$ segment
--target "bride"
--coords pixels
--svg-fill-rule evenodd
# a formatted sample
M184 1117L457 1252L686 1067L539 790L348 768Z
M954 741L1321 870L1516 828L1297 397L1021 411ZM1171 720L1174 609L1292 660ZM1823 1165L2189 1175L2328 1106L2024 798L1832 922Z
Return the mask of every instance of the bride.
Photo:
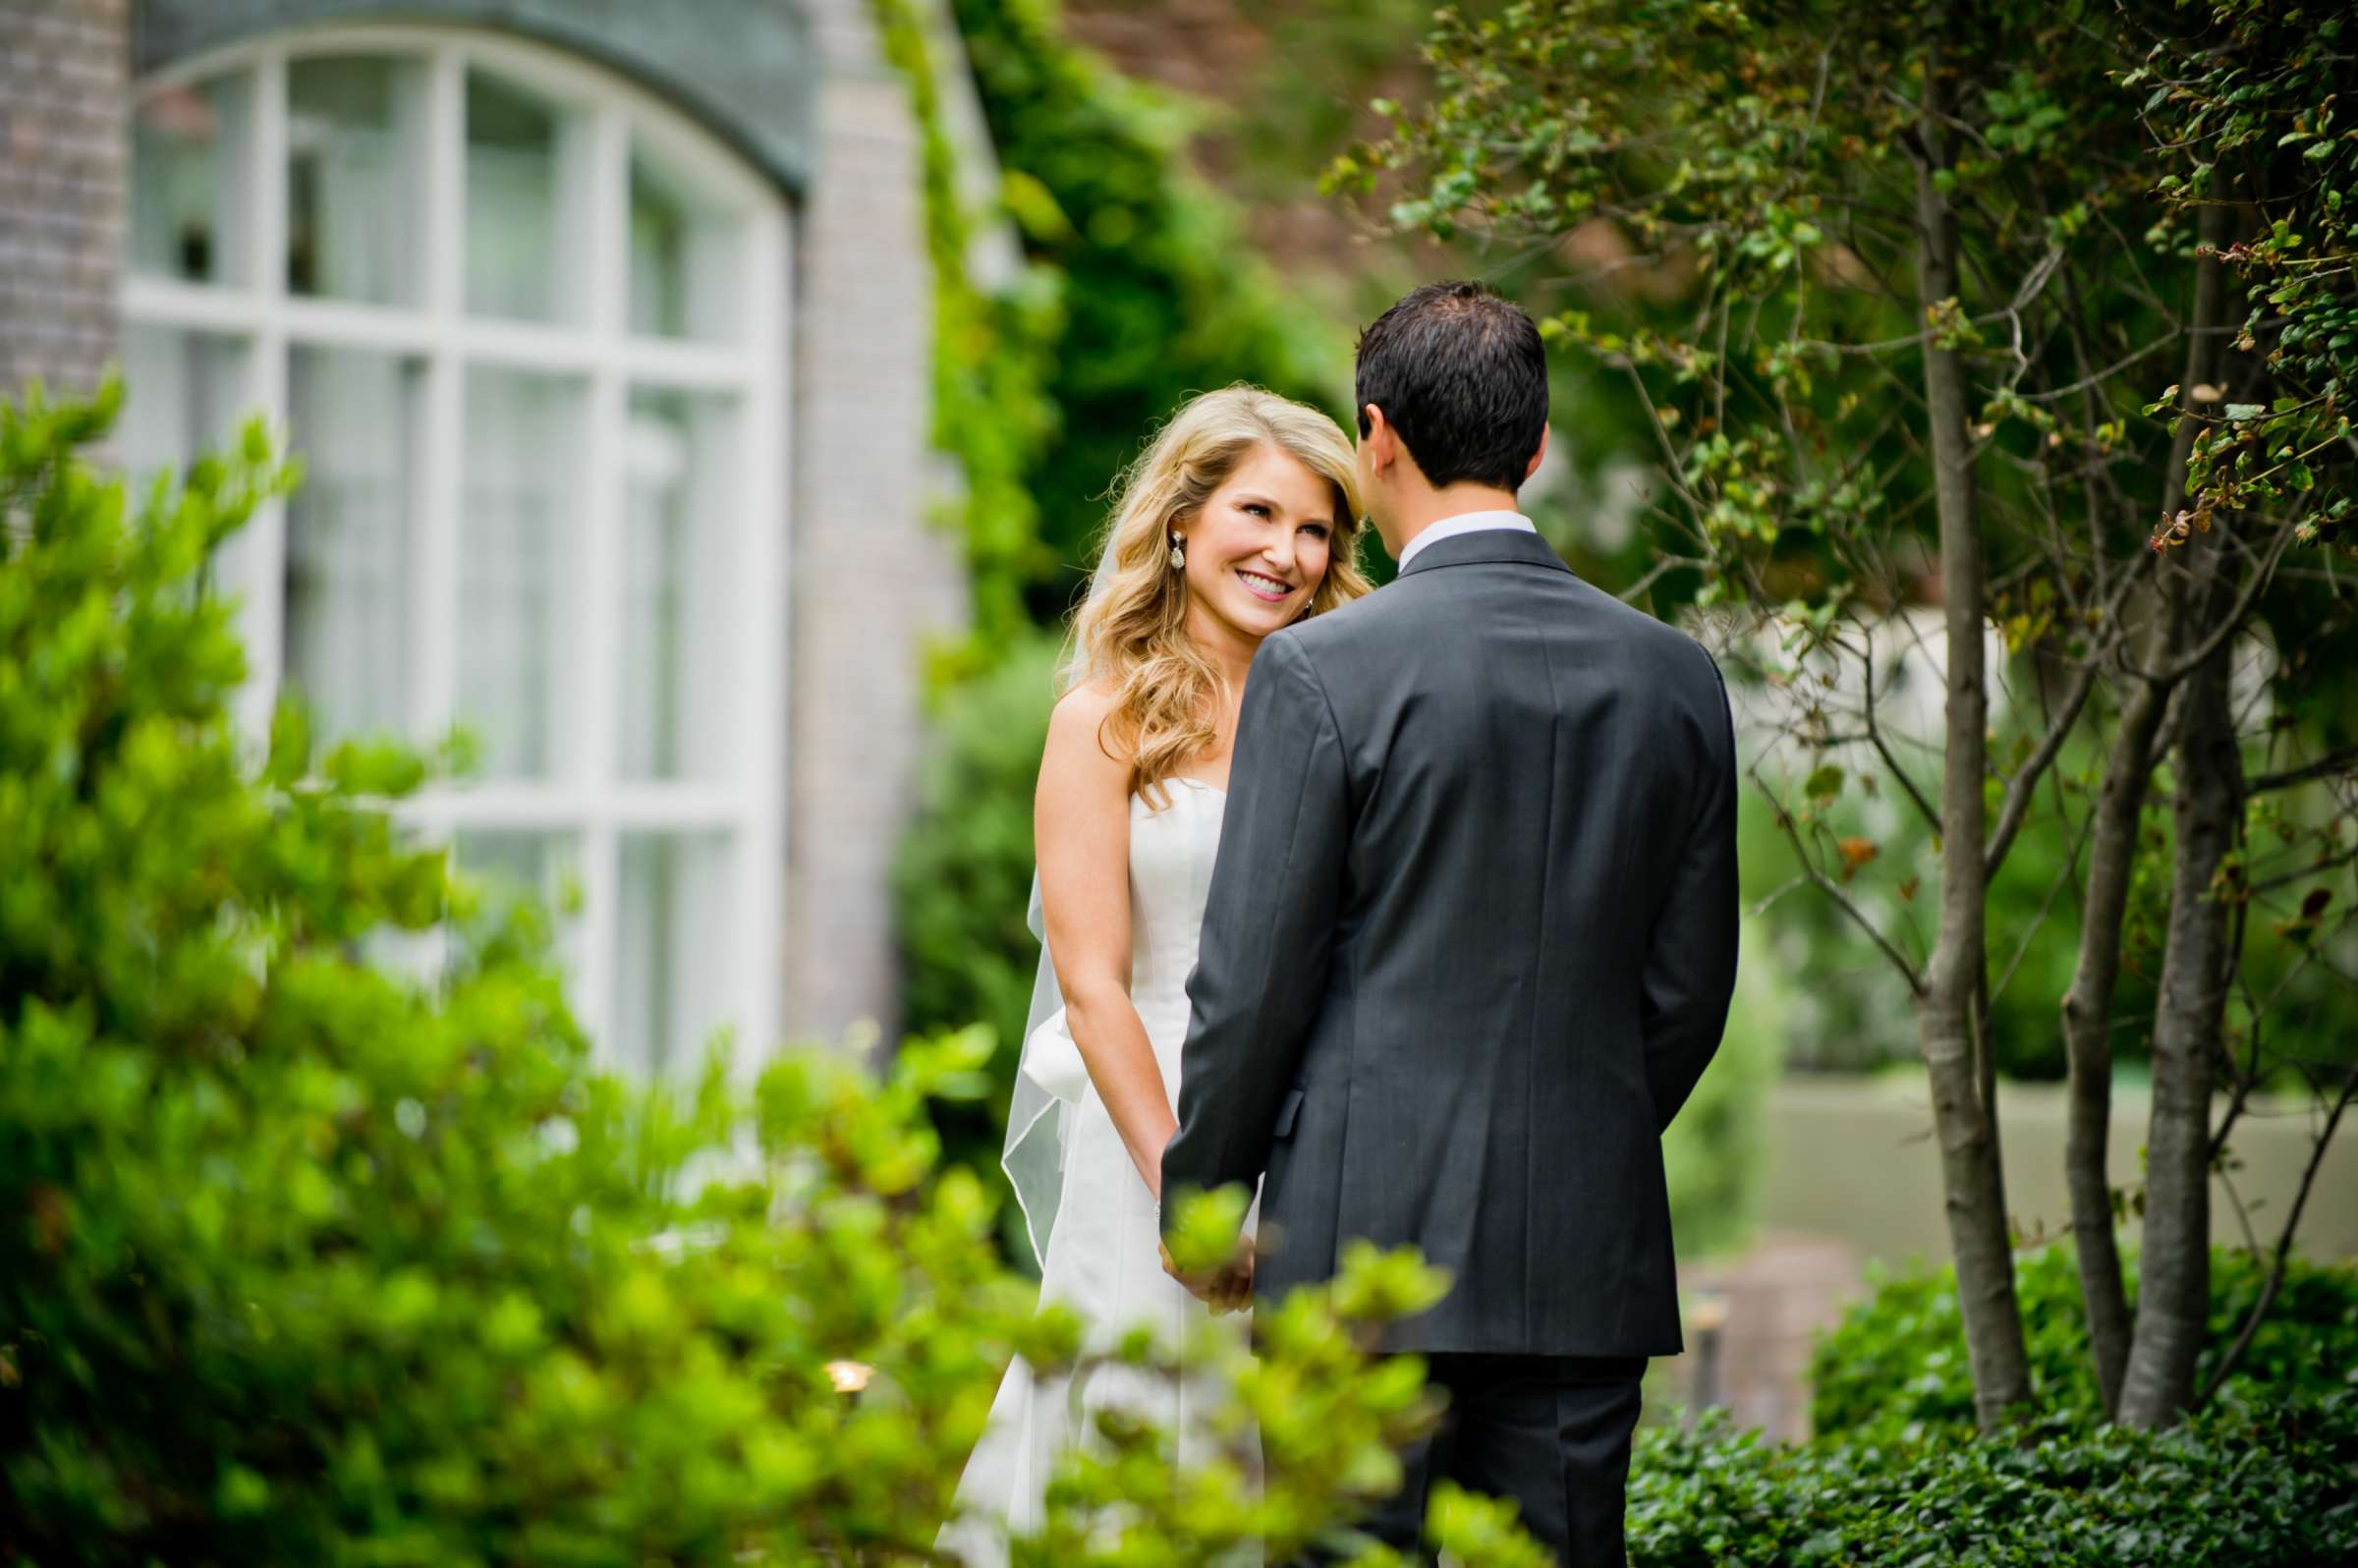
M1175 1129L1180 1054L1190 1018L1186 990L1218 841L1237 707L1255 651L1269 633L1362 595L1372 587L1355 562L1360 521L1352 446L1327 415L1242 384L1197 397L1178 410L1125 476L1050 721L1036 796L1037 879L1032 922L1044 949L1011 1106L1004 1161L1042 1271L1040 1304L1063 1304L1084 1319L1087 1350L1110 1350L1126 1331L1146 1326L1171 1347L1209 1310L1164 1270L1157 1218L1161 1151ZM971 1564L1004 1561L1004 1534L1039 1527L1044 1489L1059 1450L1088 1438L1097 1410L1116 1403L1179 1433L1182 1463L1201 1449L1188 1387L1102 1366L1081 1380L1037 1377L1020 1358L1008 1370L957 1492L960 1513L941 1540ZM1212 1296L1215 1308L1243 1308L1249 1301L1250 1249Z

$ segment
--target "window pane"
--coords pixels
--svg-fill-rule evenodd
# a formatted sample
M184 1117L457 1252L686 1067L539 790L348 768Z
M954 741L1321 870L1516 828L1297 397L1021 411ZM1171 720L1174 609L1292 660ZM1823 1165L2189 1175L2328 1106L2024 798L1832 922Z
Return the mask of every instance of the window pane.
M423 71L417 62L393 58L326 57L293 60L288 71L289 200L287 281L294 294L385 304L417 300L421 235L420 163L423 152Z
M647 1074L697 1069L709 1033L727 1016L725 998L731 974L728 838L720 833L678 834L635 833L622 836L614 1050L617 1067Z
M549 915L556 955L569 983L580 975L578 943L581 924L567 912L579 889L580 840L574 832L504 829L461 830L453 839L454 862L461 873L481 884L494 903L526 899L536 901Z
M142 97L134 113L130 226L131 265L136 272L190 281L243 285L253 281L248 263L250 210L246 197L252 127L252 77L245 73L204 83L164 87Z
M252 405L251 345L233 336L127 322L122 331L125 400L116 430L118 451L137 505L160 471L178 474L197 455L225 452L234 444L237 426ZM240 593L253 585L254 532L249 528L232 534L201 567L196 583L200 590Z
M731 308L737 298L742 227L733 214L702 197L688 185L634 150L630 178L630 326L637 334L721 341L742 324Z
M120 447L127 470L143 485L159 468L179 468L198 453L225 450L250 401L248 344L235 337L132 322L125 325L122 345L126 401L118 427Z
M550 321L573 313L562 306L567 294L560 266L560 114L553 105L495 77L470 71L467 80L467 307L476 313Z
M304 465L304 479L288 501L285 595L285 679L309 699L320 738L407 727L410 600L415 567L415 471L421 366L417 362L366 351L298 347L290 354L290 443Z
M582 664L563 610L581 599L575 571L582 553L571 532L582 511L576 479L584 467L580 434L586 398L580 383L552 376L480 368L469 371L466 386L466 496L461 528L457 717L477 734L486 777L542 777L561 770L556 725L557 703L571 695L570 677Z
M643 390L631 396L624 453L626 505L620 772L629 779L715 778L728 772L730 733L723 704L736 683L729 679L728 635L735 624L721 598L730 579L725 543L737 523L732 478L737 469L734 404L727 397Z

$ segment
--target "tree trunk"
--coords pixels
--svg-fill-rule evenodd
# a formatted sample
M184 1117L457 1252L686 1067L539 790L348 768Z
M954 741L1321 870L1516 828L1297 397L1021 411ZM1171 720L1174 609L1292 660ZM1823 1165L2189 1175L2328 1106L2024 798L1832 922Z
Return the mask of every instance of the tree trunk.
M2234 640L2227 639L2187 678L2174 816L2176 834L2170 910L2152 1050L2153 1087L2139 1306L2116 1417L2125 1425L2151 1428L2172 1423L2192 1402L2197 1360L2208 1328L2212 1074L2231 971L2231 903L2213 885L2221 861L2237 840L2243 809L2243 774L2228 689ZM2202 636L2233 605L2233 581L2216 541L2198 631Z
M2110 1016L2119 968L2122 925L2143 809L2156 759L2153 752L2170 691L2161 682L2136 679L2124 703L2097 805L2076 967L2062 1009L2069 1077L2065 1160L2075 1250L2102 1403L2107 1420L2116 1416L2133 1331L2120 1266L2107 1166L2112 1056ZM2181 413L2165 481L2162 516L2172 517L2184 504L2187 467L2198 420L2188 416L2195 386L2218 383L2224 352L2226 294L2223 264L2216 257L2231 231L2231 215L2224 205L2205 208L2201 235L2214 253L2198 260L2190 337L2179 401ZM2168 664L2178 642L2183 594L2164 592L2154 634L2143 644L2148 667Z
M2119 967L2122 923L2137 848L2140 819L2154 765L2154 743L2166 703L2166 689L2155 682L2139 682L2128 698L2107 762L2091 836L2091 855L2077 966L2062 1008L2069 1073L2065 1164L2074 1243L2103 1408L2108 1420L2116 1413L2132 1330L2114 1232L2115 1220L2107 1170L2112 1058L2110 1012Z
M2030 1396L1993 1099L1985 1097L1979 1052L1983 1032L1978 1012L1985 978L1986 683L1984 664L1985 585L1966 374L1957 351L1927 341L1925 382L1936 478L1947 669L1944 767L1941 791L1941 880L1938 928L1919 1017L1941 1154L1945 1202L1979 1421L1991 1428ZM1937 49L1928 53L1923 104L1915 130L1918 282L1929 325L1958 295L1958 243L1954 215L1935 177L1943 166L1940 61Z

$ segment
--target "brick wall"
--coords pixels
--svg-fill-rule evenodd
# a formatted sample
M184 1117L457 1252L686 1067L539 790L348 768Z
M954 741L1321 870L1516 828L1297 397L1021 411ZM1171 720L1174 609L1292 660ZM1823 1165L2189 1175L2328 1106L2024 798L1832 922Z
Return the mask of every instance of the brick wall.
M36 375L55 388L88 389L118 345L117 271L126 203L128 0L0 0L0 395L15 397Z
M898 986L889 875L894 845L910 811L922 735L920 658L926 634L963 626L969 602L956 542L926 516L942 479L930 443L930 278L924 239L919 139L901 79L882 58L867 0L808 0L822 71L812 190L800 215L797 304L793 693L785 1015L790 1034L832 1036L862 1018L896 1029Z

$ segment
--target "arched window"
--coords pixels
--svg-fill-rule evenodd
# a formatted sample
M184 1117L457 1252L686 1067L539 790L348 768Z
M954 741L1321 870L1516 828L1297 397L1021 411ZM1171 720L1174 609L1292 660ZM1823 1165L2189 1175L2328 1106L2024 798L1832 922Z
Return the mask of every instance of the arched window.
M255 519L211 567L218 587L241 596L253 678L244 716L258 735L282 687L304 694L325 738L392 728L428 742L460 721L480 738L480 778L419 802L408 819L454 844L461 865L583 894L564 941L577 1003L608 1061L644 1072L689 1063L711 1027L734 1024L746 1047L766 1047L775 1029L783 885L788 213L777 188L695 123L606 70L543 46L474 29L339 26L282 34L184 62L140 84L134 113L130 252L124 288L125 461L140 471L219 440L258 407L306 468L300 491Z

